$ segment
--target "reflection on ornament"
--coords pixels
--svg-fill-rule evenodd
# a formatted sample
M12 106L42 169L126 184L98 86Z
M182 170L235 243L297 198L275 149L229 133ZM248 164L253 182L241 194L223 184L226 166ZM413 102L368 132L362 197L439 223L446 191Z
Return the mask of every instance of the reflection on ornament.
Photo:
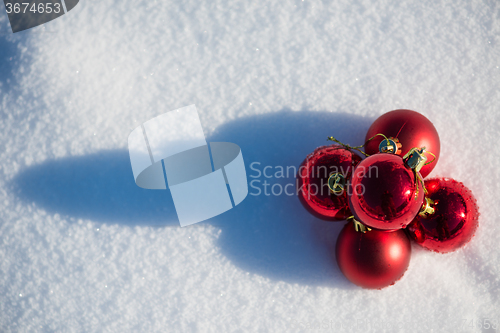
M339 220L343 220L352 215L348 206L345 180L350 178L354 168L359 162L361 158L350 150L346 149L339 145L333 145L319 147L304 160L299 169L297 175L297 190L299 199L303 206L313 215L321 219L332 221Z
M357 167L353 173L348 194L350 208L355 218L370 227L383 230L393 230L403 228L413 220L420 210L424 197L424 191L419 191L418 182L419 184L418 174L408 167L400 156L396 155L379 153L364 159Z
M427 204L432 209L423 214L421 212L407 228L409 236L420 245L430 250L443 253L455 251L469 242L477 229L479 213L477 203L471 191L461 183L449 178L437 178L424 181L428 192L427 196L428 200L423 209Z
M357 232L353 223L347 223L339 234L336 245L336 258L339 268L349 281L364 288L379 289L386 287L393 284L403 276L409 265L411 253L411 246L410 241L402 229L391 232L386 232L378 230L373 230L365 232Z
M424 178L431 172L438 162L440 154L440 141L438 133L434 126L426 117L419 113L414 111L401 109L388 112L384 114L375 120L367 132L365 140L365 152L370 155L378 153L380 143L385 139L379 136L370 141L369 139L378 134L383 134L387 137L397 138L402 146L401 151L401 155L405 155L410 149L417 147L426 147L427 150L435 154L435 158L434 162L423 167L420 172Z

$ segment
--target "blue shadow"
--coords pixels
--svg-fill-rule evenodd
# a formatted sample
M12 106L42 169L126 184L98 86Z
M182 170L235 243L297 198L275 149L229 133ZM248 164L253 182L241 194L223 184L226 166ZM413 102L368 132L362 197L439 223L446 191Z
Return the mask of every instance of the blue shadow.
M249 181L256 180L249 189L250 193L242 203L233 209L207 221L186 228L198 228L205 222L222 230L218 243L222 253L241 269L276 280L313 285L324 285L346 288L352 287L338 270L334 256L334 244L343 222L325 222L312 217L300 204L298 198L294 195L295 171L305 157L318 146L328 144L326 138L331 135L346 143L357 145L362 143L366 132L373 119L343 113L299 111L293 112L284 110L270 114L242 118L222 125L206 140L210 142L223 141L236 143L241 147ZM10 184L11 191L26 203L34 203L47 211L77 218L87 218L104 223L128 225L178 227L178 221L169 191L141 189L135 185L127 150L110 150L84 156L51 160L22 170ZM266 174L272 177L257 176L266 166L270 166ZM288 195L279 191L288 185ZM285 171L282 176L279 172L281 165ZM264 181L268 183L266 193Z
M90 219L112 224L141 225L178 225L174 206L169 191L151 190L142 189L135 185L127 150L105 150L98 153L89 155L49 160L43 163L26 169L17 175L13 183L13 191L26 202L33 202L48 211L71 217Z
M18 68L19 58L20 52L18 48L18 43L29 37L25 35L14 36L12 32L7 14L5 10L4 4L0 4L0 92L5 93L11 90L15 86L16 82L14 78L14 70Z
M334 256L334 248L338 234L344 222L325 222L310 215L301 205L296 195L289 196L284 193L276 195L290 183L289 189L295 189L295 173L304 158L318 146L329 144L325 138L334 136L343 142L355 145L362 144L366 133L373 120L344 113L318 112L297 112L284 111L275 113L239 119L220 126L208 140L213 141L229 141L238 144L242 150L249 182L255 181L249 188L249 195L239 206L226 213L211 219L208 223L218 226L222 229L218 242L222 253L238 266L247 271L277 280L310 285L322 285L340 288L353 288L338 269ZM267 170L266 177L263 173L265 166L271 166ZM266 196L264 182L268 183ZM285 170L283 178L280 166ZM291 172L287 174L288 166Z
M14 68L18 67L16 64L18 60L18 52L17 45L12 41L5 35L0 35L0 91L6 92L10 90L15 83L13 72ZM1 12L1 6L0 9Z

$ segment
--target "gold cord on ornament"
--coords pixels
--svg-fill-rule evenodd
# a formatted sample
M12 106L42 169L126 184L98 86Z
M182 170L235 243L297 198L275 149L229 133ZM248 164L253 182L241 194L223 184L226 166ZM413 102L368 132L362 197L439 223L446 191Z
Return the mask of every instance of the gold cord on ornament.
M426 146L419 148L415 147L409 150L403 157L403 159L408 166L412 169L416 183L415 200L417 199L419 191L419 183L421 181L424 194L428 194L424 181L419 172L423 166L428 165L432 163L436 160L436 155L429 151L426 151ZM335 142L346 148L344 149L355 150L363 154L363 155L367 157L372 156L361 150L366 144L378 136L382 136L386 141L387 146L392 146L390 142L392 139L390 139L382 133L378 133L372 137L367 140L363 145L357 146L352 146L343 143L332 136L328 137L327 140ZM426 152L434 157L431 161L427 162L427 158L423 155L425 151ZM395 140L396 145L394 149L398 150L398 148L401 148L399 141L396 141ZM361 223L355 220L354 220L356 229L358 228L357 224ZM350 217L350 218L354 219L355 217ZM397 138L393 139L397 140Z
M352 150L355 150L361 153L367 157L370 156L361 150L360 148L363 148L364 145L356 146L351 146L347 144L345 144L341 142L332 136L331 136L327 138L327 141L332 141L337 143L344 147L344 148Z
M381 133L379 133L375 135L366 141L364 144L365 145L376 137L378 136L382 136L386 141L388 145L389 143L389 138L383 134Z
M428 165L432 163L436 160L436 155L429 151L426 151L427 153L433 156L433 159L430 161L424 164L427 165Z
M397 139L388 138L388 137L381 133L378 133L372 137L367 140L363 145L357 146L351 146L342 142L331 136L327 138L328 141L332 141L337 143L344 147L344 148L352 150L355 150L363 154L364 156L369 157L370 155L361 150L365 145L376 137L378 136L382 136L385 140L388 147L393 147L392 140L394 143L394 148L392 148L396 151L401 148L401 145Z
M328 181L328 186L330 190L331 193L338 195L343 193L346 185L346 181L344 176L340 173L336 172L338 173L332 173L329 178Z
M419 215L422 217L426 218L429 216L434 214L435 212L435 208L433 207L435 203L433 200L427 197L425 197L425 199L420 211L419 210Z
M366 233L367 231L371 231L372 229L366 226L360 222L355 219L354 216L351 216L346 219L348 220L352 220L353 222L354 228L355 226L355 231L358 232Z
M387 153L396 155L400 155L401 153L402 145L397 138L392 137L388 137L381 133L379 133L368 139L365 143L365 145L376 137L378 136L382 136L385 140L381 140L379 144L378 149L380 153Z
M422 185L424 192L424 194L427 194L428 192L425 186L425 185L424 181L419 172L416 172L414 169L413 171L415 175L417 180L418 180L416 183L416 187L415 200L417 199L418 195L419 188L418 183L418 181L423 182L422 183Z
M412 169L416 182L415 200L417 199L419 191L419 182L422 182L422 186L424 191L424 195L428 193L427 189L426 189L424 181L419 172L423 166L427 165L435 161L436 156L432 153L426 150L426 146L419 148L415 148L417 147L411 149L405 154L403 158L408 166ZM426 163L427 158L423 155L425 151L435 157L432 161Z

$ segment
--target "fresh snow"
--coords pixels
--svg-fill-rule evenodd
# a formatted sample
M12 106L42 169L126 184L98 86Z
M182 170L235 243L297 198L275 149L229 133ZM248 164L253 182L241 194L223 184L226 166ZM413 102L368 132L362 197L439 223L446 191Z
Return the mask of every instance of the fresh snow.
M497 147L500 134L500 4L494 0L462 1L363 0L201 1L83 0L71 11L56 21L12 35L5 11L0 9L0 332L489 332L500 331L499 153ZM421 112L434 123L441 137L441 158L431 176L446 176L461 181L475 193L481 210L480 226L473 240L461 250L445 255L428 252L414 245L410 266L403 279L384 290L364 290L350 283L339 270L334 258L334 245L343 222L327 223L309 216L295 196L267 194L294 183L293 171L281 177L280 167L292 169L331 135L349 144L361 144L371 122L386 111L405 107ZM240 145L250 181L257 180L245 201L230 211L202 223L180 228L169 191L140 190L134 183L127 150L127 135L136 127L157 115L195 103L208 141L230 141ZM256 176L266 167L268 177Z

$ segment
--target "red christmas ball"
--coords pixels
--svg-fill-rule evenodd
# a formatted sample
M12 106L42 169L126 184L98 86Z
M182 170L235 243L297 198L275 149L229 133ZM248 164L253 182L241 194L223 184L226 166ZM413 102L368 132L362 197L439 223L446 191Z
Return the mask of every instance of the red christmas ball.
M468 243L473 236L478 226L479 211L477 203L471 191L461 183L449 178L437 178L424 181L428 192L427 197L433 201L430 205L434 210L433 213L418 215L410 225L408 225L407 230L410 237L420 245L430 250L442 253L451 252L456 250Z
M385 153L379 153L368 157L358 164L352 176L348 191L349 206L356 220L376 229L389 230L401 229L410 223L418 213L424 200L424 191L421 181L416 178L413 170L407 166L401 156Z
M308 155L299 168L297 175L297 189L299 200L310 213L319 218L326 220L343 220L352 215L349 210L346 193L346 191L336 194L331 192L328 186L328 181L332 173L341 173L345 179L349 179L355 166L360 162L361 158L349 150L337 145L319 147L312 153Z
M388 112L377 118L368 130L366 137L366 141L379 133L383 134L387 137L392 137L397 138L402 145L401 157L413 148L420 148L425 146L426 150L434 154L436 158L433 162L423 167L420 171L422 177L426 177L433 169L436 165L440 154L440 141L438 133L434 126L426 117L415 111L402 109ZM365 145L365 152L371 155L379 152L379 145L383 138L378 136ZM434 157L429 154L425 154L430 162Z
M339 234L336 245L336 257L339 268L349 281L364 288L376 289L380 289L393 284L403 276L409 265L411 253L411 246L410 241L403 230L398 230L391 232L387 232L373 229L364 233L356 231L352 223L347 223Z

